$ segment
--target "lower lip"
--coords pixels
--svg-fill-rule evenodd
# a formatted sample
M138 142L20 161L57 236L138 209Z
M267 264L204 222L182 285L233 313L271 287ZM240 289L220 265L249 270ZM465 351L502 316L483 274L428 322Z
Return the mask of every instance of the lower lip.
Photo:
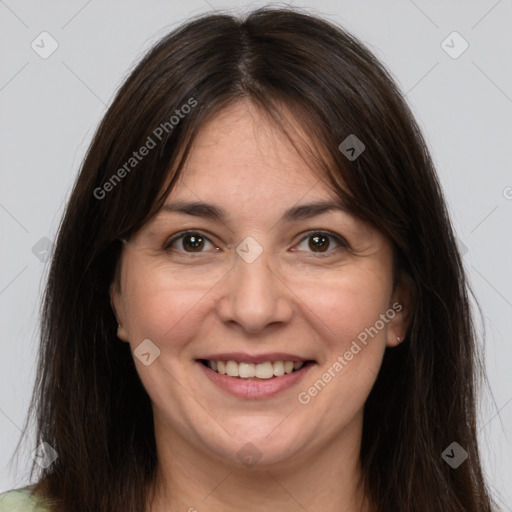
M270 379L258 380L242 379L217 373L198 361L197 363L205 374L213 383L236 397L246 399L259 399L272 397L298 384L304 377L315 363L309 362L303 366L300 370L278 377L274 377Z

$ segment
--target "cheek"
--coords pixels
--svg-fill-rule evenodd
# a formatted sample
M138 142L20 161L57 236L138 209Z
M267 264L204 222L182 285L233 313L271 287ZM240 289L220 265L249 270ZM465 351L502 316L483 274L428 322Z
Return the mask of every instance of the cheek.
M317 411L322 411L323 419L323 428L332 429L333 434L342 425L350 421L363 406L377 376L385 349L386 329L387 323L379 322L380 315L386 313L392 284L386 273L387 269L376 266L346 268L335 278L311 282L309 287L303 286L300 293L310 310L309 317L317 319L316 323L325 353L321 366L305 382L298 397L298 402ZM384 327L379 329L374 328L377 322Z
M126 266L126 277L123 283L123 304L127 321L127 328L132 339L141 341L148 338L158 345L169 349L180 347L187 339L197 324L194 320L205 306L208 298L204 284L195 284L189 280L178 279L159 266L138 266L134 263ZM169 340L173 341L169 347Z
M304 307L304 315L308 315L332 347L341 350L367 328L374 325L379 318L388 308L389 296L391 292L391 278L386 275L387 270L376 264L372 265L358 266L352 266L348 265L338 271L327 274L310 275L291 283L290 287L299 298Z

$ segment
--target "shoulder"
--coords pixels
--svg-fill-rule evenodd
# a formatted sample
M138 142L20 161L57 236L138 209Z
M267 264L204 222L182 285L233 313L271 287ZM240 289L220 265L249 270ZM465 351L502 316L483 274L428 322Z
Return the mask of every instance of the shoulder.
M43 506L36 496L30 495L33 488L33 486L30 485L0 493L0 512L49 512L49 509Z

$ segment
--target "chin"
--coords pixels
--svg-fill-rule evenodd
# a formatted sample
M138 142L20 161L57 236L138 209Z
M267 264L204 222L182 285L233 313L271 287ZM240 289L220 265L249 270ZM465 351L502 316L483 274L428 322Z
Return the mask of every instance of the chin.
M304 436L304 430L289 424L281 431L278 426L285 416L279 420L273 417L271 422L266 420L252 424L246 419L244 428L237 427L232 438L225 432L221 444L211 445L211 449L226 462L243 468L266 469L293 466L304 456L307 442ZM226 430L233 432L233 425L226 425Z

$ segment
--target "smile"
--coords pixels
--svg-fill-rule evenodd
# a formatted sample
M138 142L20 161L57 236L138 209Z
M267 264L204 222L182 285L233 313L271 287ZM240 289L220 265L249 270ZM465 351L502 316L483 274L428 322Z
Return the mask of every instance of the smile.
M201 360L200 362L215 372L219 374L242 379L270 379L292 373L299 370L305 365L305 361L268 361L257 364L244 362L240 362L232 360L225 361L219 360Z
M273 362L264 357L253 357L254 362L250 362L251 357L244 357L240 354L240 359L246 359L246 361L226 358L222 359L215 358L199 359L195 362L203 374L215 387L239 399L267 399L278 395L299 384L310 370L317 365L316 361L310 360L294 360L272 357Z

